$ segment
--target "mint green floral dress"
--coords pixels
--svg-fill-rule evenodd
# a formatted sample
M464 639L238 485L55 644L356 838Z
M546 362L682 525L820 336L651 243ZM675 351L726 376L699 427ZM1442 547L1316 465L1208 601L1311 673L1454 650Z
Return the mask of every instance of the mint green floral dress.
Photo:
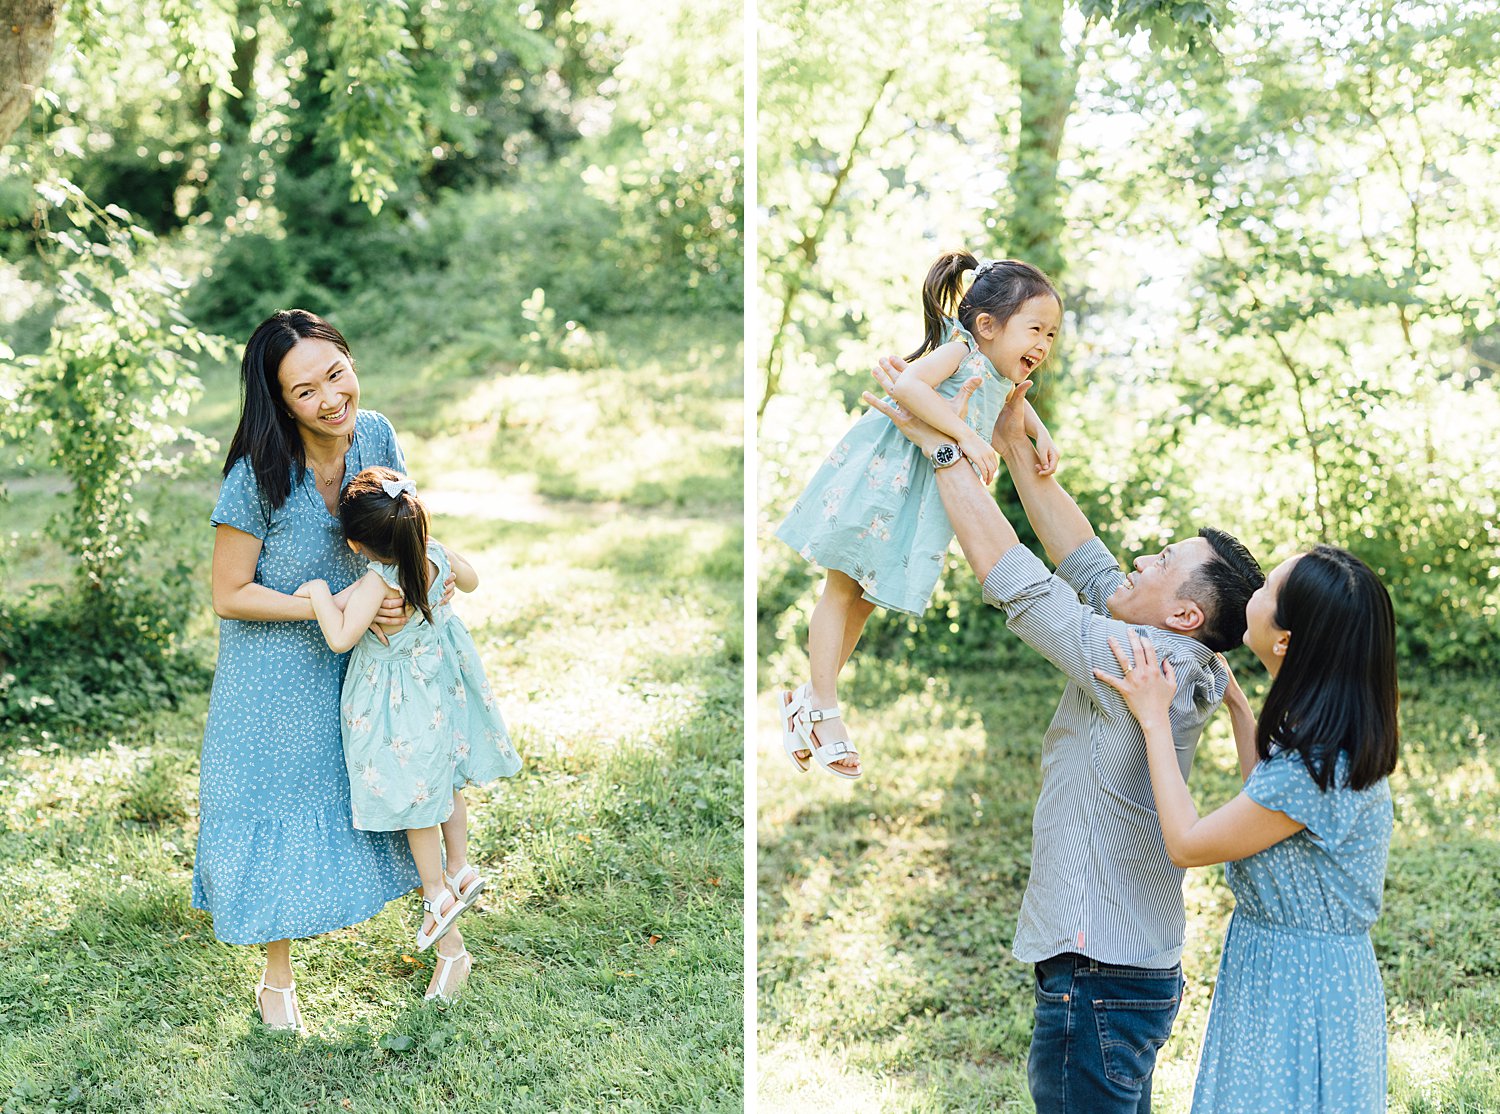
M920 615L926 610L954 532L943 508L930 461L882 414L872 409L856 422L827 457L775 534L807 560L845 573L860 584L864 598L884 608ZM942 343L961 338L969 348L953 375L935 388L942 397L953 398L966 380L977 375L984 381L969 403L966 423L987 441L1011 386L979 350L974 339L956 319L946 319Z
M454 789L516 774L521 766L499 711L471 635L449 605L438 605L450 567L444 548L430 540L426 554L438 570L427 595L434 616L431 625L418 613L384 645L368 631L351 652L342 695L342 730L354 828L369 831L393 831L429 827L444 822L452 812ZM399 573L395 566L371 562L369 568L399 590Z

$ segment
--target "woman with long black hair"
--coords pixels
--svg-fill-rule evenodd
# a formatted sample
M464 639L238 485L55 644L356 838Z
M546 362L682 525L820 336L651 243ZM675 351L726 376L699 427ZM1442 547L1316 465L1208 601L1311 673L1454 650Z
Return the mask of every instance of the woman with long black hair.
M321 635L310 599L293 595L304 582L319 578L339 592L361 577L365 565L346 545L336 512L345 481L374 464L406 470L391 424L380 413L359 410L360 389L348 343L331 324L304 310L285 310L259 325L245 347L242 363L242 413L225 461L223 486L210 520L216 529L212 571L213 607L221 619L220 645L200 764L200 824L193 880L193 906L211 912L217 937L228 943L267 946L267 967L254 993L263 1020L269 1027L301 1030L290 959L290 941L362 922L420 882L402 834L355 830L341 740L340 695L347 655L332 652ZM406 616L397 601L382 611L376 622L399 626ZM440 942L439 954L456 956L464 947L457 929Z
M1226 693L1244 786L1233 800L1201 819L1194 808L1175 751L1167 713L1175 686L1171 663L1160 664L1151 643L1130 633L1130 652L1114 647L1123 675L1096 674L1122 693L1145 734L1154 797L1168 855L1181 868L1222 862L1237 903L1226 936L1193 1097L1194 1112L1380 1112L1386 1109L1385 996L1368 931L1379 914L1393 819L1388 781L1399 755L1394 615L1389 595L1372 570L1347 550L1320 545L1279 565L1248 603L1246 642L1274 678L1258 723L1237 684Z

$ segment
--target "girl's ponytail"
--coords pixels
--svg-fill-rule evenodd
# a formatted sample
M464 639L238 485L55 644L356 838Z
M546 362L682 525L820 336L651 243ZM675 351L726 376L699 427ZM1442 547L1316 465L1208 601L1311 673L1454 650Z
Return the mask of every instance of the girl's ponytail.
M944 252L931 266L922 287L924 335L921 345L911 354L904 358L908 361L915 360L939 347L942 342L943 319L956 316L963 294L962 274L978 266L979 260L970 252L960 250Z
M407 603L421 612L425 620L430 624L434 619L427 601L427 547L428 521L426 512L413 493L407 492L396 497L392 539L393 556L398 569L400 586Z
M359 473L346 486L340 498L339 516L346 538L363 546L383 562L397 565L399 583L406 602L421 613L426 621L432 622L431 609L427 602L427 550L429 523L427 513L408 478L388 467L374 466Z

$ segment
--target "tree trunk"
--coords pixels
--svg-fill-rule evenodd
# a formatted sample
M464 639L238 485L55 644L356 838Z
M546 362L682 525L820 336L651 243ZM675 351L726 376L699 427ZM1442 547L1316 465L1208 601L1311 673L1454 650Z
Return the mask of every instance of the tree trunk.
M221 218L233 214L239 198L245 193L247 164L252 154L249 144L250 131L257 111L254 80L260 42L261 0L238 0L236 16L236 31L232 55L231 84L237 95L227 98L223 107L220 129L221 154L213 170L213 181L209 191L208 208Z
M1007 239L1002 248L1008 256L1034 263L1058 281L1065 267L1062 251L1063 221L1058 158L1066 121L1072 106L1077 78L1077 59L1069 56L1063 46L1064 0L1029 0L1020 19L993 29L992 45L1006 44L1020 91L1020 126L1009 184L1009 206L1002 202L996 206L1005 220Z
M43 79L52 56L55 34L56 0L0 0L0 134L0 144L7 142L29 115L36 91Z

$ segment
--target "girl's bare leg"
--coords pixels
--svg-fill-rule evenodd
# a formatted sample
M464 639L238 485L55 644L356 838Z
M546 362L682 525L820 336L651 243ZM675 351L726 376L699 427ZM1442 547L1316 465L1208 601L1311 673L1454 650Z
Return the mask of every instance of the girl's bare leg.
M856 647L869 618L876 606L861 596L855 600L850 609L846 623L844 640L840 662L840 672L852 655L853 651Z
M837 702L837 675L851 652L869 614L858 583L842 572L829 570L823 592L811 618L809 628L810 694L815 708L834 707ZM838 741L847 741L849 737L841 719L830 719L815 725L814 731L817 742L823 746ZM840 759L831 765L844 772L857 773L861 768L857 759ZM865 612L856 625L851 641L850 622L860 609Z
M434 825L426 828L408 830L407 834L412 855L422 882L423 898L434 903L437 908L446 910L450 901L455 901L443 880L441 837L439 827ZM431 931L437 921L431 913L424 913L423 931Z
M448 820L444 821L441 826L446 862L446 872L450 875L456 875L467 863L467 809L461 791L453 790L453 808Z
M290 940L283 939L266 944L267 959L265 981L269 987L287 988L292 985L293 973L290 960ZM286 1012L286 996L272 992L261 991L259 999L262 1020L266 1025L275 1027L291 1024L294 1019Z
M467 862L467 809L461 791L453 790L453 809L448 819L441 824L442 837L446 858L445 868L449 875L456 875ZM434 972L429 984L429 993L439 990L438 980L443 969L451 967L443 984L443 992L451 998L468 979L471 964L468 958L434 964ZM434 945L439 956L458 956L466 950L460 929L456 927Z

